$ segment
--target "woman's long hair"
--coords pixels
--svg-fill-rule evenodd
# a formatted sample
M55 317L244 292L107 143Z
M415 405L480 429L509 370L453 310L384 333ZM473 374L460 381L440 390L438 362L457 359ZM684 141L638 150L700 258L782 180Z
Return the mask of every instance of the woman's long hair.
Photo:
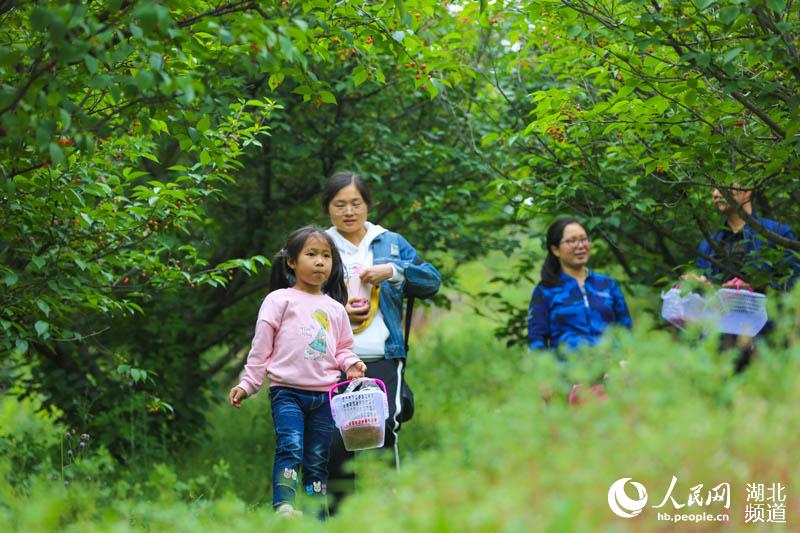
M541 282L544 287L553 287L561 285L561 266L558 257L553 254L551 247L559 247L566 227L571 224L577 224L586 229L584 225L578 220L572 217L567 217L556 220L548 228L546 238L546 243L547 255L541 269Z
M292 287L298 282L294 271L288 264L288 260L297 261L307 240L312 237L317 238L327 243L331 249L332 265L330 275L321 288L324 293L343 305L347 304L347 291L344 276L344 269L340 254L332 238L321 227L309 225L296 230L290 234L285 245L273 258L270 279L270 292L280 289Z

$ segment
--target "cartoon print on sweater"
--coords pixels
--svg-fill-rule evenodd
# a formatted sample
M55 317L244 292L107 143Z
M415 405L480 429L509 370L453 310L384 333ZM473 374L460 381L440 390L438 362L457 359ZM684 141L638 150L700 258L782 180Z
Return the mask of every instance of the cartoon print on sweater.
M316 309L311 316L319 327L313 338L306 348L304 354L307 359L312 360L317 360L324 356L327 352L327 333L330 329L330 322L326 312L320 309ZM303 333L312 332L315 328L304 328Z

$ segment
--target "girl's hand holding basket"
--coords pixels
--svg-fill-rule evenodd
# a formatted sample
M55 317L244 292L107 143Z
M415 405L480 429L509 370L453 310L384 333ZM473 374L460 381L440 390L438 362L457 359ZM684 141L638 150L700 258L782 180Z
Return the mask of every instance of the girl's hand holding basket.
M367 367L362 361L358 361L349 367L346 372L347 380L352 380L364 377Z

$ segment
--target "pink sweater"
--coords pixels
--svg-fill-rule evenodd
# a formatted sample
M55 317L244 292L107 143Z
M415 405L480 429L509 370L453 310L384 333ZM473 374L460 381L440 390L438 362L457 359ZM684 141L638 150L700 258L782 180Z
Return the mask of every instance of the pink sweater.
M344 371L361 359L352 351L353 335L349 320L344 307L327 295L314 295L292 288L276 290L267 295L260 308L254 336L242 379L239 385L249 396L260 390L266 374L270 386L283 386L312 391L326 391L340 380L340 370Z

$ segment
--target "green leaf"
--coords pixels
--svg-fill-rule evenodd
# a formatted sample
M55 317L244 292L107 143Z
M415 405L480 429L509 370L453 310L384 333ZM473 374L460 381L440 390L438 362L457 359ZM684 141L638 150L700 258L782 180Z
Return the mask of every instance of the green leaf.
M293 21L300 29L303 33L307 32L308 30L308 25L306 21L300 18L294 18Z
M44 257L40 256L32 256L31 259L31 263L33 263L40 271L45 265L46 261Z
M169 134L168 126L164 121L156 119L150 119L151 130L155 133L163 132Z
M622 87L621 87L618 92L618 98L624 98L631 94L636 88L636 85L626 85Z
M182 103L187 104L191 103L195 97L195 90L191 78L183 76L183 77L178 78L177 82L179 86L183 92L179 98Z
M617 114L621 112L626 111L630 108L630 101L626 100L622 100L614 104L611 109L608 110L608 112L613 114Z
M366 81L368 77L368 72L363 66L359 66L354 69L353 74L353 81L355 86L358 87Z
M783 12L786 6L785 0L767 0L767 5L773 10L777 12Z
M259 100L252 99L246 101L245 106L253 106L263 108L269 108L268 104L264 102Z
M567 34L568 37L575 37L581 34L583 30L583 27L579 24L574 26L573 26L568 29Z
M96 74L99 69L99 63L97 59L93 56L87 54L84 58L84 62L90 74Z
M7 286L10 287L16 284L18 280L18 277L16 273L12 271L8 271L4 277L4 281Z
M683 132L681 128L678 125L674 125L669 128L669 132L674 136L677 137L681 137Z
M696 54L696 60L698 65L704 68L709 66L711 61L711 54L707 52L704 52Z
M320 97L322 102L326 103L335 104L337 103L335 96L330 92L325 90L321 90L319 94Z
M397 14L401 21L405 19L406 17L406 10L404 4L404 0L395 0L395 6Z
M204 115L198 122L196 126L196 129L202 133L204 133L210 129L210 121L207 115Z
M153 71L157 71L161 70L163 63L163 59L161 54L153 51L150 55L150 59L149 63L150 67Z
M17 349L22 354L23 354L27 353L28 349L29 346L27 341L23 339L17 339L15 344Z
M724 53L722 57L723 63L729 63L742 51L742 47L736 47Z
M49 325L47 322L43 321L40 320L35 323L35 328L37 332L37 334L41 337L45 335L49 330Z
M734 6L729 6L724 8L719 11L719 19L722 23L726 24L730 24L739 16L740 12L739 8Z
M430 80L425 80L425 85L428 89L429 94L431 99L435 98L438 95L439 91L439 85L437 85L432 79Z
M280 72L270 75L268 83L271 89L274 90L283 82L285 77L283 73Z
M50 160L53 165L58 165L64 162L64 153L62 149L58 144L51 142L49 145L49 150Z
M15 193L16 189L16 184L13 179L4 179L2 182L3 191L4 189L9 195L13 195Z
M483 137L481 141L481 146L484 147L494 142L499 138L499 134L496 132L490 132Z
M21 54L17 51L13 51L9 48L4 46L0 46L0 66L8 67L14 65L18 60Z
M36 303L39 308L45 315L45 316L49 317L50 309L49 305L44 301L40 299L36 301Z

